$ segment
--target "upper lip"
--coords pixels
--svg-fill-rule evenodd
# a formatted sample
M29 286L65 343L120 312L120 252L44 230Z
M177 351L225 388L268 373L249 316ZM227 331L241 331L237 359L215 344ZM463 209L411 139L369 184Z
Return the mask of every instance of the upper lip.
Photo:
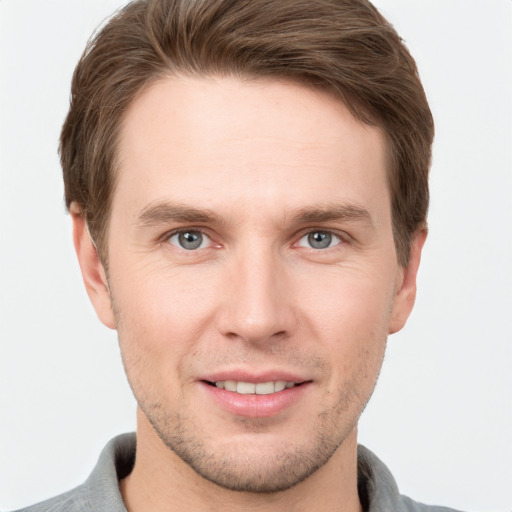
M312 380L306 377L301 376L293 372L282 370L272 370L256 372L255 371L239 370L227 370L223 371L220 371L200 377L199 380L210 382L228 381L258 383L281 381L300 383Z

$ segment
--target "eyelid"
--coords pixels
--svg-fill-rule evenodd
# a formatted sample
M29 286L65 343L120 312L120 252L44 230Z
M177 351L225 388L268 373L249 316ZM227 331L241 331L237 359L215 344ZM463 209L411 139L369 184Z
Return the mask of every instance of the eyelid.
M300 240L311 233L320 232L328 233L339 239L339 243L325 249L333 249L338 246L347 243L354 239L347 233L337 229L321 227L310 227L308 228L304 228L294 235L291 246L297 246ZM192 232L196 232L200 233L210 241L209 245L215 248L220 248L222 244L215 241L215 237L211 233L209 229L201 226L187 226L173 229L165 232L158 240L161 243L169 243L169 239L174 236L183 233ZM321 250L310 247L303 246L299 246L317 252ZM190 253L195 251L186 251ZM208 247L202 248L207 249Z
M341 231L337 229L321 227L314 227L312 228L306 228L299 231L294 237L295 240L294 245L295 245L302 239L308 235L312 233L326 233L330 234L339 239L341 243L348 243L351 239L350 235L344 231Z
M171 229L173 230L168 231L159 238L159 242L162 243L168 244L176 248L190 253L210 248L212 245L217 247L221 246L218 243L214 242L213 238L211 234L209 234L208 230L202 227L190 226ZM175 236L185 233L199 233L205 238L209 241L208 246L200 249L190 250L185 249L178 246L174 244L170 243L170 239Z

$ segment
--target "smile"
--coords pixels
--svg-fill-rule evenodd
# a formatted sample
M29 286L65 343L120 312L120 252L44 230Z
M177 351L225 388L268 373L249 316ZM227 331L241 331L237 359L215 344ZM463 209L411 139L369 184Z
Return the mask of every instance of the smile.
M312 380L305 380L289 375L283 375L274 380L268 374L265 380L261 375L257 377L244 377L240 375L238 380L234 380L234 375L226 380L227 375L220 376L202 380L202 387L213 402L232 415L250 418L262 418L276 416L298 403L303 397L308 396L312 389Z
M255 383L239 381L226 380L224 381L219 381L212 383L215 387L240 394L246 394L267 395L276 393L300 384L294 382L280 381L274 381Z

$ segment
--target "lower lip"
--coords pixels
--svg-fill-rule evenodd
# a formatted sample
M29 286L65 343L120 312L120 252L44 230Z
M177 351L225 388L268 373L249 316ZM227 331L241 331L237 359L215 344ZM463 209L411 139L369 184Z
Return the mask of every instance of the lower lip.
M248 394L241 394L221 389L206 383L202 382L203 387L212 399L223 409L227 412L236 415L251 418L261 418L274 416L279 414L297 403L310 385L310 383L306 383L286 389L282 391L266 395Z

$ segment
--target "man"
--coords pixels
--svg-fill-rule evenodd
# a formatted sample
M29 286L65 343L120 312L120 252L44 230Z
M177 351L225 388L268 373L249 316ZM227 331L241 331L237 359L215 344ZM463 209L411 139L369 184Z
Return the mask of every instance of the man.
M370 451L357 445L357 421L375 386L385 350L387 335L402 329L413 306L421 251L426 236L427 180L433 134L432 119L414 62L393 29L367 1L246 0L170 1L134 1L112 19L89 45L74 74L70 111L62 131L61 152L67 204L73 218L75 246L87 291L102 323L117 330L126 374L138 403L137 434L113 439L86 484L29 510L319 510L448 510L420 505L400 495L389 471Z

